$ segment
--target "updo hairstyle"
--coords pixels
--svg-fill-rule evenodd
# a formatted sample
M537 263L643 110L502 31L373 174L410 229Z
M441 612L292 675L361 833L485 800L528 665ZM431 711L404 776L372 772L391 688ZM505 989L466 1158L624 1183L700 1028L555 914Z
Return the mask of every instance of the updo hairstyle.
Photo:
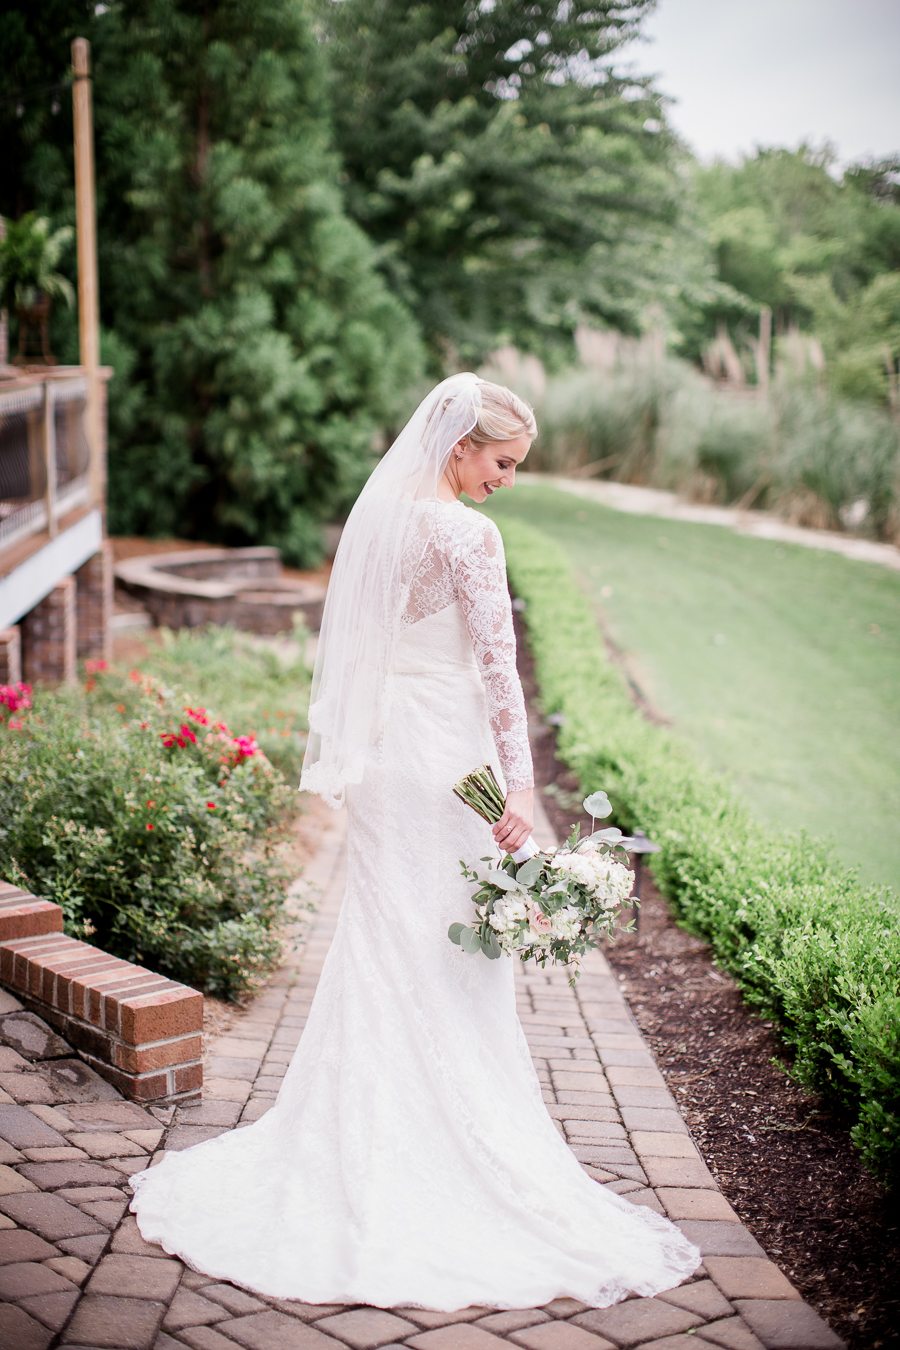
M526 402L508 388L483 380L478 385L482 406L475 426L468 434L468 440L473 447L480 447L489 443L515 440L524 434L533 439L538 433L537 425L533 410Z

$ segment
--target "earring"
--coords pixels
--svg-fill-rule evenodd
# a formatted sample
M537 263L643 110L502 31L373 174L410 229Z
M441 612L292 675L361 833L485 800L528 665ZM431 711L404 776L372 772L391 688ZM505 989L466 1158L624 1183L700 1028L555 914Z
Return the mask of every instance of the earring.
M458 461L462 459L462 454L458 454L457 453L456 458Z

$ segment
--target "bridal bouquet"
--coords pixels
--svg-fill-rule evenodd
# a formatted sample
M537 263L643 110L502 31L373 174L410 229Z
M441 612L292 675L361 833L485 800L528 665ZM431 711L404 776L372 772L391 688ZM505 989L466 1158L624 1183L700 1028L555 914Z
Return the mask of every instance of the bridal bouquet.
M477 921L471 926L458 922L449 926L448 938L468 953L482 952L490 959L496 959L504 952L534 959L543 967L549 959L558 964L577 963L584 952L599 945L601 935L614 931L619 911L631 896L634 874L626 867L624 847L631 843L617 828L602 829L581 840L577 824L568 840L558 850L538 851L532 841L516 855L505 855L497 865L492 858L480 859L489 865L483 875L461 863L463 875L478 888L473 895ZM496 823L504 809L503 797L488 765L467 777L453 791L490 823ZM584 808L593 818L607 816L612 809L606 794L600 791L585 799Z

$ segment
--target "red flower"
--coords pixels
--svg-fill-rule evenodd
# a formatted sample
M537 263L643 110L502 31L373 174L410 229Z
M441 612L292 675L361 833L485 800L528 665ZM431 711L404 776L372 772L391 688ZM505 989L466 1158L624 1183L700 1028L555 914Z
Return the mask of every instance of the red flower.
M17 712L31 707L32 686L20 682L14 686L8 685L0 685L0 707L6 707L11 712Z
M129 672L129 679L136 683L140 683L142 679L142 673L135 669L134 669Z
M185 706L184 711L195 721L199 724L205 726L210 725L210 718L205 708L198 708L196 709Z
M153 808L156 804L153 800L148 800L146 804L148 808Z
M216 810L216 803L208 801L206 804L209 810Z
M148 831L152 831L154 828L154 824L152 823L147 823L146 828Z
M245 757L250 757L254 755L259 748L257 742L250 736L243 735L234 738L234 746L240 756Z
M92 674L108 670L110 664L104 659L87 659L84 663L84 668L87 673ZM134 675L136 672L132 672Z
M181 724L180 731L179 743L184 746L189 741L196 744L197 736L187 724Z

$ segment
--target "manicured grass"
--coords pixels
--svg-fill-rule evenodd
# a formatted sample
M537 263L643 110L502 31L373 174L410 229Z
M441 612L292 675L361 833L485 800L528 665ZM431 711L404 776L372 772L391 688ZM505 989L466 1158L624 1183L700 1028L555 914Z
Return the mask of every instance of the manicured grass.
M626 515L542 486L522 485L490 502L491 515L518 517L546 532L563 547L613 640L626 654L629 668L644 693L711 766L727 772L763 820L836 838L840 852L848 864L860 863L862 878L900 885L900 574L820 551L741 536L723 528Z

